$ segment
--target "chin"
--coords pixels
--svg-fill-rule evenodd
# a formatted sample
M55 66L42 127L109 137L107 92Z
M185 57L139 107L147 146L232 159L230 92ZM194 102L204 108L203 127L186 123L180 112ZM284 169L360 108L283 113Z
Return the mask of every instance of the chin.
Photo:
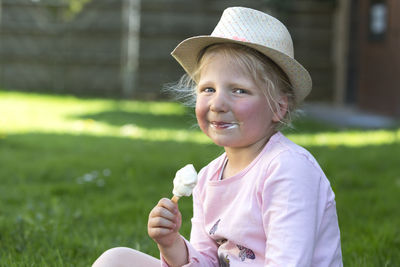
M228 147L232 144L231 143L223 140L219 140L214 138L211 138L211 139L215 145L216 144L217 146L224 147Z
M232 142L221 140L213 140L213 141L217 146L224 147L233 147L231 148L238 146L234 144L237 144Z

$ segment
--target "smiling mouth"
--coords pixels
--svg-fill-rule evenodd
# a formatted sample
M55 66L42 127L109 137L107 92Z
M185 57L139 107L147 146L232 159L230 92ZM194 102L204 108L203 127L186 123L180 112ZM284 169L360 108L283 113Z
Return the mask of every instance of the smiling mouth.
M212 121L210 124L212 128L220 130L227 130L236 128L240 125L237 123L220 122Z

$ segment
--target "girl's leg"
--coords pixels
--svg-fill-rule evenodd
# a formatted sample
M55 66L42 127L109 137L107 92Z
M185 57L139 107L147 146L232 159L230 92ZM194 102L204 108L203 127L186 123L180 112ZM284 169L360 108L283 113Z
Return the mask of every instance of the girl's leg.
M92 267L143 267L157 267L161 266L160 260L157 259L151 256L130 248L122 247L118 247L107 250L93 263Z

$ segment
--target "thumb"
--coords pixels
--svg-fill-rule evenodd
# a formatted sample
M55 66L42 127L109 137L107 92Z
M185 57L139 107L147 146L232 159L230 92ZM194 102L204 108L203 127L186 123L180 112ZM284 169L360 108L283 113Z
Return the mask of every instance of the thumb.
M177 218L176 223L176 230L178 233L180 229L182 224L182 216L180 211L178 209L176 220Z

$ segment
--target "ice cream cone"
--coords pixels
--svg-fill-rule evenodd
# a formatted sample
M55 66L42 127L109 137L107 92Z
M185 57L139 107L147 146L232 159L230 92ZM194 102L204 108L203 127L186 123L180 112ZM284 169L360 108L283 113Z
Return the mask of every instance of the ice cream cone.
M177 204L179 199L179 197L174 195L171 199L171 201Z

